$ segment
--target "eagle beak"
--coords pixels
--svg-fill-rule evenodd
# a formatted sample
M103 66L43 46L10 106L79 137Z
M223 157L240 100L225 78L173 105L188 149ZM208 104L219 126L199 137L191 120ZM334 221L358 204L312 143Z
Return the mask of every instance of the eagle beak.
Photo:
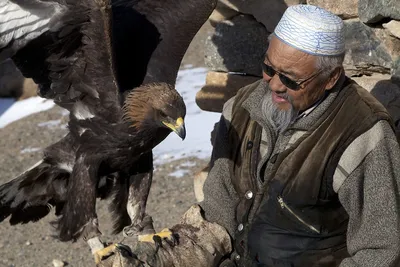
M169 128L174 132L183 140L185 139L186 135L186 131L184 122L183 118L180 117L176 120L175 125L171 123L166 122L162 122L163 124Z

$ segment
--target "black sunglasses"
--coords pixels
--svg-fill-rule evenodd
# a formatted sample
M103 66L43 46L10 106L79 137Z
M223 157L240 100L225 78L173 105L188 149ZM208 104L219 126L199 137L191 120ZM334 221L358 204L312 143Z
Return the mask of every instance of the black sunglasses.
M307 81L311 81L313 78L317 77L317 75L321 73L321 70L311 75L311 76L300 82L297 82L289 78L283 74L277 71L271 66L263 62L262 65L263 72L271 78L275 76L275 74L278 74L278 76L283 85L284 85L288 88L296 91L304 88L303 83L304 85Z

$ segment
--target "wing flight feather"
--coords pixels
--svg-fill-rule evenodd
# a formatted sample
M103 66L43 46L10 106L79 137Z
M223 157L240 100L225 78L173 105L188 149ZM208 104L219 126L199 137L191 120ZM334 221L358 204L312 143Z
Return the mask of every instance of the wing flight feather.
M55 103L71 111L77 101L85 102L95 115L114 121L118 118L120 107L118 89L114 77L110 27L111 19L111 6L108 0L55 0L51 1L39 0L0 0L0 60L11 57L25 77L33 78L35 82L39 84L39 93L42 97L54 99Z

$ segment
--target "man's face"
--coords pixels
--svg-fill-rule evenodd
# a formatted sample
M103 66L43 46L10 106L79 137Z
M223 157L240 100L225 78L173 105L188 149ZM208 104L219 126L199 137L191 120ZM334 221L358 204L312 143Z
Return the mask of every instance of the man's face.
M297 82L301 82L311 77L311 79L302 84L301 88L298 90L293 90L284 85L277 74L271 77L264 72L263 75L263 79L268 82L272 92L272 101L282 110L289 110L292 106L286 97L290 98L294 109L298 111L303 111L311 106L323 96L325 89L326 82L320 79L319 71L316 67L316 56L310 55L294 48L280 41L277 37L273 36L270 42L264 61L264 63L270 66L275 70L290 79Z

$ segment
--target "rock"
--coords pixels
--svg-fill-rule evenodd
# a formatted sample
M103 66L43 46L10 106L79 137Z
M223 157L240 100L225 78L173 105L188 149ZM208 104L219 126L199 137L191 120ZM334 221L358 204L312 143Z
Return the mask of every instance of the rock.
M361 21L365 23L376 23L387 18L395 19L400 20L400 0L359 0L358 7L358 14Z
M29 246L33 244L29 241L26 241L25 245Z
M218 1L216 7L212 13L209 18L211 24L214 28L217 24L217 23L225 20L228 20L239 14L239 12L232 7L233 6L228 5L222 1Z
M215 33L207 38L205 45L205 63L212 71L235 72L241 72L253 75L260 75L261 71L261 59L266 50L268 43L268 38L269 34L264 27L251 17L246 15L240 15L230 20L218 23L215 29Z
M307 4L315 5L323 8L337 15L343 19L355 18L358 17L358 0L338 0L334 1L318 0L307 0Z
M23 76L11 60L4 60L0 65L0 97L11 97L16 98L19 100L25 99L37 95L37 88L38 86L34 83L32 79L28 79L23 77Z
M376 90L375 86L376 88L377 83L383 80L389 80L391 79L391 75L389 74L382 74L376 73L370 76L351 77L351 79L352 79L365 89L370 92L374 89L374 91ZM380 89L382 88L377 88Z
M306 3L306 0L267 0L269 1L263 0L219 0L227 6L244 14L252 15L256 20L264 25L269 32L273 32L274 29L281 18L283 14L287 7L293 5Z
M54 267L61 267L66 266L66 263L60 260L54 259L53 259L52 263Z
M390 75L375 74L371 76L353 77L351 78L357 82L357 83L367 90L384 105L392 117L395 124L399 126L400 118L400 86L394 82L392 80Z
M203 186L206 179L208 175L209 170L209 166L208 165L204 168L194 176L194 191L197 203L198 202L200 202L204 200Z
M1 63L0 64L0 97L15 97L15 98L19 97L22 93L24 78L23 76L11 60L6 60Z
M344 65L347 72L351 75L370 75L375 72L384 73L389 74L394 60L395 60L400 53L400 40L391 36L385 29L376 28L372 28L362 23L357 19L345 20L346 55Z
M400 38L400 21L392 20L390 22L382 24L382 26L388 30L391 34L392 35L398 38Z
M22 100L30 97L37 96L37 92L38 86L39 85L35 84L33 80L29 78L25 78L23 82L22 88L22 92L20 96L19 95L18 100Z
M196 95L196 103L202 110L216 112L222 112L222 109L225 102L235 95L238 90L243 87L256 81L261 78L250 76L235 75L221 72L208 72L206 79L206 84Z
M392 80L396 82L398 84L400 84L400 58L397 58L393 63L391 72L392 78Z

